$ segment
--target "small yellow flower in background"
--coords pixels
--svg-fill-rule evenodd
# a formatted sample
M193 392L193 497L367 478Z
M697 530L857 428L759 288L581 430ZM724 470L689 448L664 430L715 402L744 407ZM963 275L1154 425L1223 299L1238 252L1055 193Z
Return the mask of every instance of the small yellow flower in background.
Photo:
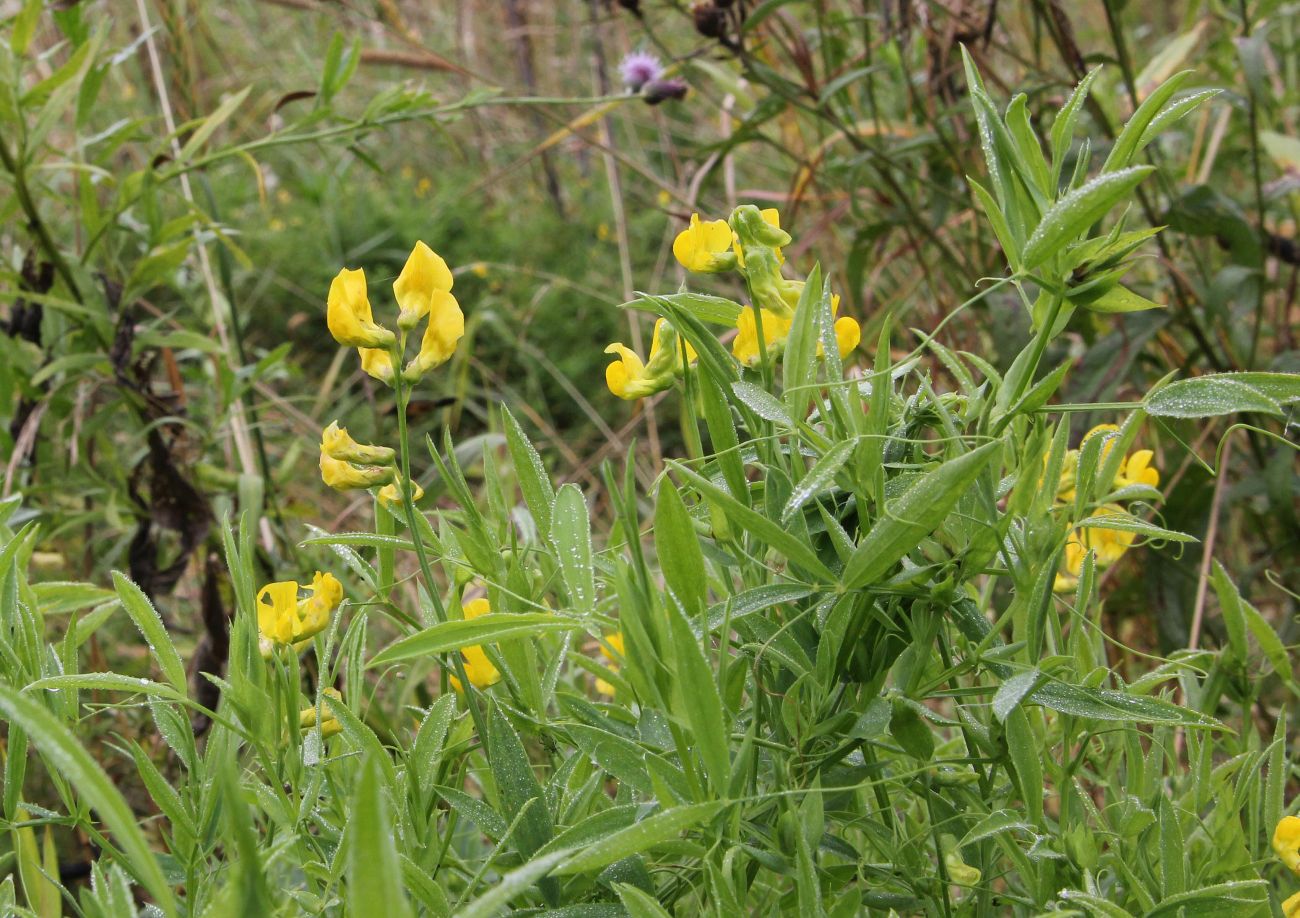
M1094 551L1096 569L1102 570L1116 563L1131 546L1137 536L1134 532L1094 527L1084 527L1071 533L1066 544L1063 571L1058 573L1054 582L1054 590L1067 591L1075 588L1088 550ZM1112 504L1101 508L1107 513L1124 514L1123 507Z
M608 663L608 668L615 672L619 671L622 660L625 656L625 649L624 638L621 631L605 636L604 642L607 646L605 653ZM604 679L596 678L595 683L595 688L598 693L613 697L615 693L615 687Z
M480 645L472 645L462 649L462 658L466 676L475 687L482 689L495 684L500 678L500 673L488 658ZM487 599L479 597L463 605L464 618L468 620L476 618L491 611ZM456 676L450 676L450 682L457 693L462 691L462 684Z
M779 212L777 208L766 208L759 211L764 222L777 229L781 228ZM737 265L743 269L745 265L742 247L738 233L732 232L732 250L737 260ZM773 251L779 265L784 263L784 257L780 247L774 247Z
M417 197L426 197L433 187L433 182L427 177L422 177L418 182L415 189Z
M283 205L289 205L292 201L292 195L287 189L281 188L276 191L276 198L277 202Z
M608 224L602 221L596 228L596 236L599 241L608 241L611 237L612 233Z
M273 582L262 587L257 596L257 613L262 654L268 656L276 646L302 643L328 627L330 615L339 605L343 596L342 584L331 574L317 571L310 585L304 588L295 581ZM310 594L300 599L300 593L306 591Z
M322 700L320 730L323 738L327 738L342 732L342 726L327 703ZM316 706L311 706L300 711L299 725L302 732L308 732L316 726L317 720ZM341 693L333 687L323 689L322 694L341 702L342 698Z
M469 267L470 272L480 279L488 277L489 270L487 264L481 261L478 261L471 264Z
M394 450L388 447L360 444L351 438L346 428L340 428L336 420L322 431L321 451L333 459L364 465L381 465L391 463L395 456Z
M682 370L681 359L683 354L690 365L698 359L697 351L667 323L665 319L661 318L655 323L648 362L643 362L635 352L618 341L606 347L605 353L617 355L619 359L606 366L606 385L615 396L626 400L636 400L668 388L677 374ZM664 342L669 340L676 343L676 348Z
M386 507L393 508L402 506L402 497L397 488L396 482L383 486L376 495L380 503ZM423 497L424 491L419 484L415 482L411 500L416 503Z
M327 324L332 335L341 345L364 348L386 348L392 345L396 340L392 332L375 323L367 294L367 285L363 269L350 270L345 268L332 281L327 300Z
M733 231L725 220L701 222L697 213L692 215L688 228L677 235L673 244L673 253L680 264L688 270L697 273L716 273L731 270L735 265L735 254L731 251Z
M1278 823L1272 838L1272 844L1273 850L1286 867L1295 873L1300 874L1300 817L1292 816L1285 816Z
M661 189L657 194L656 197L657 204L662 208L668 207L672 201L672 195L666 190Z
M269 228L274 232L282 232L286 227L286 225L282 219L278 218L272 218L269 222Z

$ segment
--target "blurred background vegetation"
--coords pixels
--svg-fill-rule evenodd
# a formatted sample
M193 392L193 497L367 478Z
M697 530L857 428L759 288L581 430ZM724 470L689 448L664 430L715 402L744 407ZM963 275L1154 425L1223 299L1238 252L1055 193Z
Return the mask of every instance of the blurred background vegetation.
M319 430L335 417L365 441L386 403L324 331L324 292L339 266L366 267L377 311L414 240L423 238L453 265L469 343L425 386L415 407L417 436L451 425L469 460L498 437L489 407L507 402L559 477L599 489L599 464L636 446L658 459L682 442L674 400L629 405L603 386L604 345L616 339L647 349L649 324L617 306L638 291L671 289L681 277L668 243L693 212L723 218L737 202L777 207L797 241L786 253L796 274L820 261L869 343L892 315L900 354L943 319L946 344L1003 368L1029 338L1027 318L1008 287L953 315L953 309L1006 269L965 180L984 171L959 57L965 44L1000 102L1024 91L1030 112L1053 112L1086 71L1102 66L1082 127L1100 154L1144 93L1178 70L1195 71L1184 90L1223 89L1149 151L1160 173L1134 200L1129 223L1169 226L1130 285L1166 309L1116 318L1079 311L1062 341L1074 362L1061 401L1130 402L1167 374L1240 369L1300 370L1296 328L1300 5L1262 1L1143 4L1106 0L884 0L880 2L463 2L267 0L96 0L48 4L2 0L0 14L16 38L2 68L0 205L0 438L5 494L25 493L24 518L43 519L42 576L104 582L108 568L128 568L175 626L221 657L224 612L215 520L245 509L259 517L265 579L309 568L299 544L309 523L331 530L368 528L369 504L324 491L315 469ZM1295 453L1267 436L1217 422L1150 423L1143 436L1167 482L1162 524L1201 537L1291 644L1300 530ZM1122 645L1160 653L1208 640L1201 544L1181 552L1137 553L1107 573L1108 614ZM626 91L619 62L635 51L655 54L666 68L666 99Z

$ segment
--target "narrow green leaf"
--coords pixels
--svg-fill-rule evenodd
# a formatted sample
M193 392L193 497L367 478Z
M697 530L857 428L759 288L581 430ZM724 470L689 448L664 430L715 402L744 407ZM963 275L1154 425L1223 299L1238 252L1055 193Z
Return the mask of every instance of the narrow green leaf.
M677 489L668 477L664 475L658 489L654 520L654 540L661 569L668 586L682 603L692 618L700 616L705 610L707 589L704 555L687 510Z
M523 858L530 857L550 841L554 833L552 819L542 790L520 738L495 701L490 701L488 708L486 747L488 758L497 786L499 810L508 814L520 814L531 801L537 800L523 815L523 820L514 831L514 844ZM552 905L558 898L558 885L552 879L542 883L543 890Z
M552 508L555 498L554 488L540 456L508 408L502 405L502 413L508 450L509 450L523 497L536 525L539 537L544 544L550 542Z
M728 804L725 800L676 807L662 811L608 837L599 846L593 846L572 855L554 872L558 875L570 875L595 871L624 858L647 850L659 844L676 838L684 831L710 819Z
M141 589L121 572L113 571L112 576L116 592L124 608L141 633L168 682L183 696L186 692L186 682L185 667L168 634L158 613Z
M1144 406L1149 415L1185 418L1209 417L1245 411L1254 411L1274 415L1282 415L1281 406L1300 400L1300 374L1278 373L1221 373L1174 381L1150 394Z
M471 620L455 620L439 623L393 643L372 658L367 665L371 668L459 649L472 645L522 639L542 633L582 630L585 626L579 619L543 612L521 613L487 613Z
M1132 191L1155 167L1139 166L1101 175L1065 195L1046 212L1026 243L1023 252L1023 270L1031 271L1050 259L1102 217L1118 203L1128 197Z
M1181 85L1192 75L1192 71L1184 71L1174 75L1149 94L1120 132L1102 168L1102 173L1112 173L1127 168L1148 139L1147 130L1157 115Z
M576 611L581 614L590 614L595 608L596 595L590 518L586 502L580 489L571 483L563 486L557 492L552 511L551 526L551 539L563 577Z
M347 895L348 911L353 915L373 914L401 918L412 914L404 889L401 867L395 843L393 826L383 785L383 772L371 754L362 763L360 776L353 794L351 812L348 820Z
M713 671L687 621L673 603L666 602L673 647L673 660L675 671L675 699L691 729L711 787L716 796L725 796L730 778L730 760L728 750L730 730Z
M807 503L827 489L833 484L836 476L854 452L859 442L856 438L839 441L822 456L795 486L781 514L781 520L784 524Z

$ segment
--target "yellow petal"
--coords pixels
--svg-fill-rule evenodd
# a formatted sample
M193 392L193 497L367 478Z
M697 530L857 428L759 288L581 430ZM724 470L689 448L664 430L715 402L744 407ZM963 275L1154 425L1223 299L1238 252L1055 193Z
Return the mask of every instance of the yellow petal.
M403 329L413 328L422 317L430 313L436 293L449 293L453 285L453 276L445 261L422 241L418 241L393 286L394 295L400 309L398 324Z
M1292 871L1300 875L1300 818L1293 816L1286 816L1281 819L1275 829L1272 840L1272 847L1279 859Z
M692 215L688 228L677 235L673 245L674 256L687 270L698 273L714 273L731 269L735 262L735 256L730 250L732 243L732 231L725 220L701 222L697 213Z
M455 352L457 344L464 334L465 328L464 316L457 301L449 292L437 290L431 294L428 323L422 339L419 353L408 364L404 372L404 378L415 382L430 370L445 363Z
M663 336L663 329L667 326L670 334L676 337L679 343L679 361L681 352L685 353L688 364L694 364L698 359L698 354L694 347L671 327L667 325L667 320L661 317L655 323L653 333L651 347L649 355L649 362L653 363L661 348L661 340ZM674 360L674 371L680 368L680 364Z
M294 627L297 620L297 609L299 585L296 581L285 581L266 584L259 592L257 598L258 633L264 638L276 644L292 643Z
M333 459L365 465L381 465L393 462L395 454L391 448L357 443L348 433L347 429L339 427L336 420L322 431L321 451Z
M757 328L752 307L743 307L737 318L738 333L733 342L732 352L736 359L746 366L754 366L759 362L760 354ZM769 355L779 353L789 333L792 320L780 317L768 310L761 310L762 320L763 344Z
M463 604L462 609L465 620L473 619L490 612L490 606L488 600L483 597L478 597Z
M466 675L474 686L481 689L486 688L496 683L500 678L500 673L488 658L480 645L472 645L462 649L462 661ZM457 692L463 691L461 681L455 676L450 676L450 683Z
M1142 484L1157 488L1160 478L1158 470L1150 464L1154 456L1153 450L1139 450L1134 453L1126 460L1122 476L1125 484Z
M371 348L385 348L393 344L395 340L393 333L374 323L363 269L342 269L332 281L327 300L327 325L333 337L342 345Z
M327 702L322 699L321 704L321 735L327 738L341 732L341 726ZM302 730L307 731L316 726L317 720L316 708L314 705L300 711L299 725ZM333 687L323 689L322 694L341 702L342 698L341 693Z
M859 323L851 317L841 317L834 322L834 330L839 352L842 359L846 357L856 349L861 339L861 329Z
M293 638L295 642L305 640L324 630L329 626L330 616L340 603L343 596L342 584L332 574L316 571L312 584L308 588L312 595L298 603L299 620L295 625Z
M608 345L605 349L605 354L617 354L620 359L606 366L606 380L609 390L616 396L622 399L629 400L640 398L649 393L643 391L645 378L645 365L634 351L618 342Z
M394 470L392 466L365 466L335 459L321 451L319 465L323 482L336 491L366 489L385 484L393 480Z
M1296 893L1286 899L1281 906L1285 918L1300 918L1300 893Z
M390 386L393 384L394 376L393 362L390 354L387 350L372 348L362 348L358 350L363 371L372 377Z
M377 494L378 502L387 507L394 508L403 507L401 494L397 491L396 482L382 487ZM423 489L416 482L412 496L412 502L418 502L424 495Z

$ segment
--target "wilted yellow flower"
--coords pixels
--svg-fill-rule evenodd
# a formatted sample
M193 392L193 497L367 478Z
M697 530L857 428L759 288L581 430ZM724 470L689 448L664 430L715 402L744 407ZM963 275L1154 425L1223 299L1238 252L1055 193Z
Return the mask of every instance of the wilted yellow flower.
M274 582L263 586L257 597L258 625L263 655L267 655L278 645L296 644L305 641L328 627L330 615L343 599L342 584L331 574L317 571L310 586L302 587L295 581ZM307 596L300 598L301 592L308 592Z
M1272 846L1275 853L1285 866L1294 872L1300 875L1300 817L1292 816L1285 816L1278 823L1272 838Z
M715 273L730 270L736 265L735 256L731 250L732 240L732 231L726 220L700 221L698 214L692 214L688 228L677 235L673 245L674 256L687 270L698 273Z
M393 466L358 465L331 457L322 449L319 459L319 466L323 482L329 487L341 491L367 489L389 483L393 480L395 473Z
M327 300L327 324L333 337L342 345L365 348L388 348L396 341L392 332L374 323L363 269L350 270L345 268L340 271L332 281Z
M328 703L322 700L320 729L323 739L337 734L342 731L342 726L335 716ZM300 729L304 732L308 732L317 724L317 713L315 705L301 710L299 721ZM322 690L322 694L341 702L342 698L341 693L333 687L328 687Z
M382 505L392 508L402 506L402 496L397 488L397 482L383 486L377 493L377 498ZM424 491L418 483L414 483L414 491L412 495L412 501L417 502L423 497Z
M648 362L643 362L635 352L618 341L606 347L605 353L618 355L619 359L606 367L606 383L611 392L618 397L627 400L639 399L668 388L677 374L682 370L681 358L684 353L687 364L692 364L699 358L696 350L667 323L665 319L661 318L655 323ZM669 340L677 343L676 354L672 353L673 347Z
M1134 532L1096 527L1084 527L1071 533L1066 544L1062 571L1057 574L1054 583L1054 590L1066 591L1076 588L1085 558L1089 550L1094 552L1096 569L1102 570L1117 562L1137 538ZM1123 514L1123 508L1117 505L1105 505L1102 509L1108 513Z
M464 647L461 652L466 676L475 687L480 689L488 687L500 680L500 674L479 644ZM467 620L476 618L491 611L487 599L479 597L463 605L464 618ZM450 676L450 683L457 692L462 691L462 684L456 676Z
M608 668L615 672L619 671L622 659L625 655L625 649L624 638L621 632L616 632L605 637L604 641L607 646L606 655L608 662ZM601 694L611 696L615 695L615 688L610 683L603 679L597 678L595 682L595 690Z
M363 465L381 465L391 463L396 455L393 449L384 446L366 445L358 443L350 437L346 428L340 428L336 420L322 431L321 452L333 459Z

